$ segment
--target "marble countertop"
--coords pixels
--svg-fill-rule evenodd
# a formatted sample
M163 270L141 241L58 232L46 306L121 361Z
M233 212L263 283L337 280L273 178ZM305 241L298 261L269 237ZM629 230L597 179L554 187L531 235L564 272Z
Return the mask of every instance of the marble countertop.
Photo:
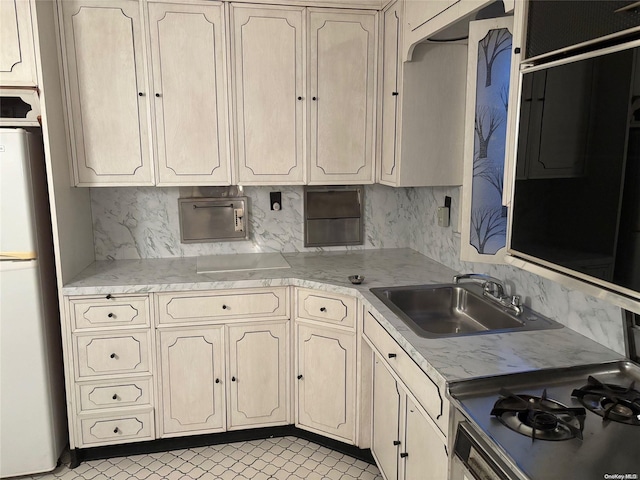
M379 322L412 357L421 368L434 379L450 382L485 376L506 374L539 369L567 367L621 360L622 356L566 327L561 329L434 339L421 338L411 331L400 319L368 290L373 287L379 287L451 282L454 271L410 249L386 249L339 252L304 253L282 254L292 268L196 274L197 257L158 259L100 261L91 265L63 288L63 295L87 295L237 288L293 285L358 296ZM365 275L365 281L360 285L352 285L347 277L354 274Z

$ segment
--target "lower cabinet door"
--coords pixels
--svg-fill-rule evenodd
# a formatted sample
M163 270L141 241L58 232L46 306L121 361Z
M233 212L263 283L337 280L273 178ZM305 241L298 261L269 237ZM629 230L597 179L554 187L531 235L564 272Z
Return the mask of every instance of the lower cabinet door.
M222 333L223 326L194 329L167 330L159 332L160 364L161 372L162 436L176 436L181 434L218 432L225 430L224 376Z
M371 449L378 466L383 474L386 480L398 480L398 459L400 443L400 426L399 422L401 395L396 381L376 354L374 360L372 430L372 444Z
M405 445L400 447L404 458L404 480L419 479L432 480L446 479L448 470L448 458L444 441L436 426L421 413L409 397L407 397L406 410L405 439Z
M297 327L297 389L297 413L296 426L309 430L353 444L355 440L355 333L299 323Z
M242 428L249 426L265 426L290 423L289 327L289 320L275 323L261 323L250 325L232 325L228 327L228 370L227 381L229 400L227 417L229 429Z

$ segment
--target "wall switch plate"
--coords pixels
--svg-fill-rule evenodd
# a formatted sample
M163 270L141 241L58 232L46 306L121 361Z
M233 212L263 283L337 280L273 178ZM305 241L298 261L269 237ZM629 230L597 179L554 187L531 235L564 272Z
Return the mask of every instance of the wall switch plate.
M270 192L270 209L273 210L277 211L281 210L282 206L281 192Z
M438 225L441 227L449 227L450 223L450 211L449 207L443 206L445 207L438 207Z

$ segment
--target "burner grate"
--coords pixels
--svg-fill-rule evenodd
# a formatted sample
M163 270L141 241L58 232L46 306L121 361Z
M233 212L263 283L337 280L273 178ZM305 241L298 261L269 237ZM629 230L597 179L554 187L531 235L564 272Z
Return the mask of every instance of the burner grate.
M632 382L627 388L619 385L602 383L593 376L589 376L587 385L573 391L571 395L576 398L589 410L603 417L603 422L610 421L631 425L640 426L640 392L635 389L635 382Z
M522 394L515 394L503 389L500 392L501 398L495 404L491 412L499 421L512 430L536 440L550 440L554 441L567 440L575 438L582 439L582 434L586 412L585 408L571 408L547 397L546 388L540 397Z

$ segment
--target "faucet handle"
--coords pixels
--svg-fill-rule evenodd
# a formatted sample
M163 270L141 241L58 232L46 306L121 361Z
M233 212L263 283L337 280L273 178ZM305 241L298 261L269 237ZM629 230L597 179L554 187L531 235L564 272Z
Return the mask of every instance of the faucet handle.
M513 295L511 298L511 305L515 306L516 307L521 307L522 305L522 303L520 295Z

